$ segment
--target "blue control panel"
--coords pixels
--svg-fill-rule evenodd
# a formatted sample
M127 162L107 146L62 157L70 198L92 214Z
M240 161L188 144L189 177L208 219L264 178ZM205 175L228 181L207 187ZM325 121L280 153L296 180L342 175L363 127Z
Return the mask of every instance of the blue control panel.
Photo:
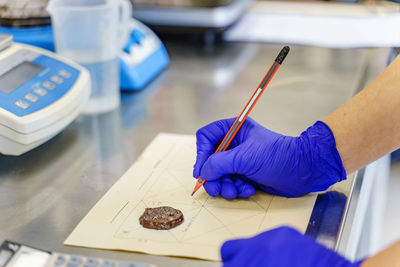
M133 20L135 27L131 30L131 34L129 40L124 49L124 52L129 55L130 59L127 60L127 58L121 55L120 58L120 84L121 90L133 91L142 89L152 81L169 65L169 58L168 53L165 47L156 35L144 25L137 21ZM146 55L141 59L137 61L137 55Z
M44 55L40 55L30 61L25 61L4 73L0 78L10 83L10 88L0 89L0 107L20 117L28 115L40 110L50 105L65 95L75 83L80 74L79 70L53 58ZM7 82L3 82L2 87L7 86ZM21 79L22 84L18 85L18 79ZM16 88L12 88L14 84L17 84ZM25 78L29 80L24 81Z

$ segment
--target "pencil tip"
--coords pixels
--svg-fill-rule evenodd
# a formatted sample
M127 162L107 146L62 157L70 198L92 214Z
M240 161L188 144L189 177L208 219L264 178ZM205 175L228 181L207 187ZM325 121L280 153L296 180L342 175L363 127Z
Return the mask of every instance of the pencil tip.
M195 192L193 192L192 191L191 196L193 196Z

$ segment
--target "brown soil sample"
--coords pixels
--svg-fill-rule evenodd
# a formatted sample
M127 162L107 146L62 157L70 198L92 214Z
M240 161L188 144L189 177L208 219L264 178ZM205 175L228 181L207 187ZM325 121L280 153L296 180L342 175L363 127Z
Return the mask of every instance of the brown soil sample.
M184 218L183 213L179 210L166 206L151 208L146 208L142 216L138 219L141 225L146 228L160 230L167 230L175 227L179 225L183 222Z

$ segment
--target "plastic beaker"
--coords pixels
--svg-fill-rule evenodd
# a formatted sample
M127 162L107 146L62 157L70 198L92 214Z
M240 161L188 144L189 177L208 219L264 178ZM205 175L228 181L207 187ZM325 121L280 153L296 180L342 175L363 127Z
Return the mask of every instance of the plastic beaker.
M126 43L129 33L128 22L131 16L132 10L132 6L128 0L51 0L48 5L47 9L51 16L55 39L56 52L71 59L87 68L90 72L92 85L92 90L90 99L84 111L86 113L94 113L105 112L117 108L120 103L119 78L119 64L118 57Z

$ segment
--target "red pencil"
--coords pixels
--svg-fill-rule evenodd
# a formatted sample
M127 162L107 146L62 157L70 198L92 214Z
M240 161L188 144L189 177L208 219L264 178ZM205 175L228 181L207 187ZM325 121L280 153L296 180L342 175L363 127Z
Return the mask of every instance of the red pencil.
M214 153L225 151L229 146L231 142L239 130L251 111L262 94L265 90L270 81L275 74L278 69L289 52L290 48L286 46L282 48L282 49L262 80L245 106L235 121ZM196 191L206 182L199 176L197 180L193 191L191 195L193 196Z

